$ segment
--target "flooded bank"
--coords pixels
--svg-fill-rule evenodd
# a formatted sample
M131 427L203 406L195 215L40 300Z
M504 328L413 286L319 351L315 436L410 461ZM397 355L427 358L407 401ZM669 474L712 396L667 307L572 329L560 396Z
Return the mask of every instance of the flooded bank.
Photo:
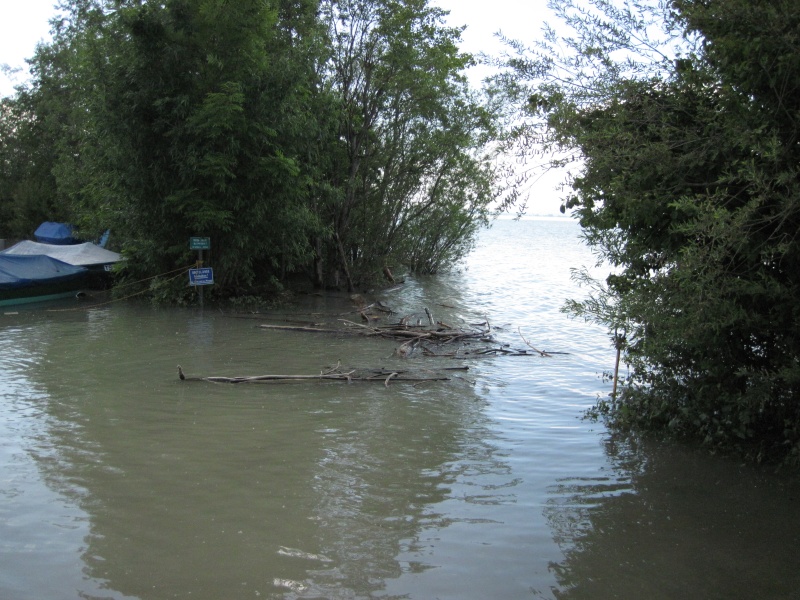
M447 381L412 384L305 382L235 385L178 380L177 364L189 375L315 374L339 363L357 368L440 368L453 359L395 356L393 341L258 329L261 315L227 315L214 310L159 310L129 302L65 312L66 304L27 308L0 317L0 597L9 600L91 598L287 598L792 598L800 584L795 552L800 538L799 488L792 478L676 446L617 439L597 424L581 419L583 412L611 389L602 372L612 369L614 353L605 332L560 314L564 299L581 294L570 278L570 269L594 262L570 220L498 221L460 271L434 278L409 279L402 287L377 297L400 316L431 309L437 318L458 325L490 320L498 342L566 353L547 357L482 357L459 362L470 368ZM272 321L335 319L350 309L340 298L311 298L293 311L263 317Z

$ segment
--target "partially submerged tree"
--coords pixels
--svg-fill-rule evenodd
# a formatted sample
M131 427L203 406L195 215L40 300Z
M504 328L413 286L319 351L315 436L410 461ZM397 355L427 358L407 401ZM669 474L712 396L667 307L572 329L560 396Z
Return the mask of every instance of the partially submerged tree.
M331 0L321 3L333 49L324 77L341 104L338 137L342 145L332 172L332 186L340 191L325 208L335 244L327 262L342 272L349 287L375 276L386 263L403 264L421 272L434 272L464 256L479 225L485 224L491 203L499 198L503 190L495 171L490 142L498 137L496 118L470 91L463 72L473 59L458 50L461 30L444 26L442 10L429 6L427 0Z
M499 177L492 142L499 137L496 109L470 91L462 72L472 59L458 50L460 30L443 25L444 12L421 0L166 0L64 0L52 43L41 47L33 60L35 79L25 98L31 99L32 125L50 127L38 149L49 151L48 162L39 162L64 210L85 232L112 227L115 241L129 258L127 270L135 279L188 265L192 258L187 245L189 236L211 236L216 289L246 294L256 282L276 281L288 273L309 272L316 286L351 287L368 284L387 265L399 265L422 272L434 272L452 264L467 252L478 228L487 221L490 205L509 190ZM13 172L3 190L18 185L23 175ZM24 139L12 138L12 154Z
M103 14L94 21L84 19L86 30L74 39L82 52L73 65L84 101L86 120L80 153L72 169L62 172L64 184L73 183L73 197L81 198L85 220L102 219L117 231L132 269L144 273L163 272L189 262L188 237L210 236L220 286L231 290L244 289L261 277L274 276L283 261L291 267L303 263L309 254L306 240L316 223L306 204L306 189L293 148L292 129L302 126L302 97L314 72L303 64L292 64L293 44L302 44L303 31L284 31L304 24L297 14L280 14L276 6L255 0L238 2L175 0L165 3L115 1L99 4L94 10Z
M713 3L685 0L661 4L596 0L588 8L558 1L551 6L576 30L565 54L550 46L514 57L508 89L540 118L525 132L544 149L577 158L564 208L574 209L589 242L615 270L606 282L597 283L589 301L570 303L572 312L605 323L614 333L626 333L626 357L632 368L623 393L609 405L617 424L637 426L695 438L714 448L737 449L757 459L778 457L800 460L800 313L796 308L800 289L798 163L800 18L791 2L728 0Z

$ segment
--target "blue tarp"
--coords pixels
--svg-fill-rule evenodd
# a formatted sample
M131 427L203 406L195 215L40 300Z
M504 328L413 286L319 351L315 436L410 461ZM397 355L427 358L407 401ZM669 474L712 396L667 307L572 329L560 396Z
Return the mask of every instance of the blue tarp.
M73 237L73 229L71 225L65 223L47 222L43 222L37 229L34 234L36 240L42 243L66 245L79 243L81 241Z
M32 286L48 283L55 283L75 278L87 272L87 268L71 265L47 256L26 256L0 255L0 290L7 290Z

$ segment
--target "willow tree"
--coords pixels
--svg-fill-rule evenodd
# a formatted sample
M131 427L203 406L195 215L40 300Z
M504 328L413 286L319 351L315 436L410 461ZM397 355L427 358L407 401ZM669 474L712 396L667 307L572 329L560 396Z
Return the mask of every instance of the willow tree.
M517 44L507 88L525 103L533 139L543 148L577 158L564 208L573 208L590 243L615 271L605 282L594 282L595 292L589 300L570 304L571 311L606 324L621 343L632 370L620 396L600 405L609 410L617 425L641 427L698 440L713 448L735 449L753 458L800 459L800 311L796 310L800 286L800 207L799 166L800 80L800 19L792 2L757 0L677 0L668 4L596 1L587 5L559 2L552 6L576 32L556 48L557 34L532 54Z
M478 227L486 220L490 204L503 193L488 146L497 136L496 115L471 94L463 73L472 58L458 50L461 30L443 25L444 11L428 5L427 0L328 0L321 3L333 50L323 70L325 81L339 101L338 142L330 172L332 188L336 190L325 207L324 217L332 235L323 260L329 283L352 286L372 278L386 264L401 264L423 272L434 272L464 255Z

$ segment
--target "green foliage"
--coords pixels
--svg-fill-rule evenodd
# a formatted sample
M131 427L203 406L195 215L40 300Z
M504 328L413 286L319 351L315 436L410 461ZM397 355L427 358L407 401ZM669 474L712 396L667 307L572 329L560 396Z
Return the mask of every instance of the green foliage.
M54 20L53 43L41 46L32 60L35 81L4 109L0 211L8 232L24 235L42 219L67 218L91 235L111 227L114 241L129 259L122 279L137 280L190 265L189 236L211 236L216 288L222 295L249 294L257 283L277 287L292 274L307 272L317 286L352 286L368 283L388 263L430 273L447 267L465 254L491 203L508 191L491 159L490 144L499 137L497 107L470 92L462 73L472 59L458 51L460 30L443 26L443 12L422 0L166 0L64 0L62 18Z
M103 43L88 43L87 59L78 65L89 105L87 132L81 154L82 164L78 171L86 218L110 218L113 227L122 233L125 251L144 272L165 271L182 262L189 264L188 236L201 235L212 237L214 266L218 269L220 288L241 289L285 263L291 265L304 261L310 251L305 241L316 222L308 210L298 161L291 157L289 139L279 140L284 131L294 126L291 105L303 81L283 63L274 64L271 55L279 50L277 11L267 3L176 0L168 3L124 3L100 26Z
M496 171L487 155L490 140L497 139L496 116L470 92L462 73L472 58L458 51L461 30L444 27L442 10L429 6L427 0L344 0L323 2L323 13L333 48L326 68L326 83L340 101L337 137L342 142L330 169L331 183L342 192L330 198L324 212L338 245L326 255L329 270L342 271L350 288L374 278L385 264L400 264L417 271L431 273L450 265L467 251L478 225L487 218L488 207L503 191Z
M16 98L5 98L0 101L0 238L25 238L31 236L42 221L69 221L72 216L69 206L59 192L52 170L57 158L57 148L65 129L61 125L63 115L58 112L53 112L48 104L22 91Z
M577 30L570 56L543 53L515 63L517 88L510 88L519 101L528 82L526 109L544 116L534 137L549 151L578 152L580 160L565 207L575 210L588 240L615 270L605 283L596 282L590 300L568 305L571 312L627 333L625 353L632 372L620 397L610 403L616 425L643 427L701 440L710 447L737 451L756 459L800 460L800 315L796 301L800 292L798 142L800 60L799 18L791 3L730 0L712 3L686 0L672 3L669 13L631 3L622 12L607 2L593 2L591 15L561 3L562 13ZM651 38L658 23L667 31Z

